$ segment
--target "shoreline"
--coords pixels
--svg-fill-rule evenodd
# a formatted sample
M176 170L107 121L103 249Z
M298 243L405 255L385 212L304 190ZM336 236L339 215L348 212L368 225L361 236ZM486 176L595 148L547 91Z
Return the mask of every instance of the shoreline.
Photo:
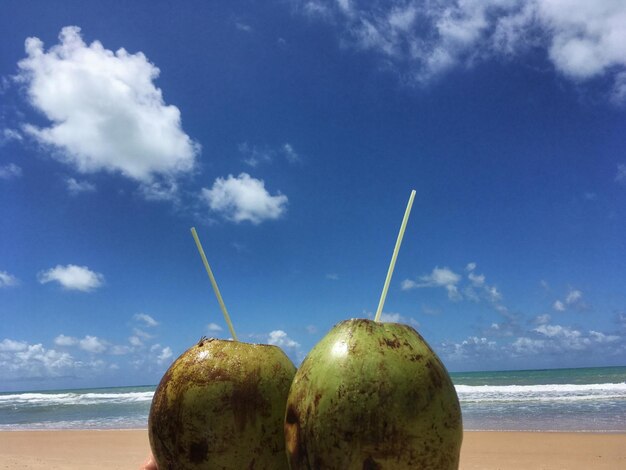
M592 468L596 470L613 470L617 468L626 468L626 432L602 433L598 432L492 431L465 431L461 455L460 470L495 470L505 468L509 470L555 470L559 469L580 470ZM0 431L0 469L23 469L32 470L55 469L75 470L82 469L136 469L150 452L147 429L117 429L84 430L74 429L70 430L40 430L28 431L22 430Z
M597 430L593 429L589 430L534 429L535 430L522 429L464 429L463 434L483 433L488 434L493 433L512 434L510 433L529 434L589 434L593 435L597 434L601 435L606 434L622 434L626 435L626 430ZM15 429L0 429L0 434L4 433L23 432L48 432L52 433L57 432L148 432L148 428L102 428L98 429L94 428L17 428Z

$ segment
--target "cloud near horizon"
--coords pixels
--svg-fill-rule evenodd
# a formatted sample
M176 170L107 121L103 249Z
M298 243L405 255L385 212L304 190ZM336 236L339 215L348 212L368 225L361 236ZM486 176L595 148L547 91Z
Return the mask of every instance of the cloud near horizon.
M469 67L478 62L495 58L505 60L522 55L530 50L543 50L545 57L559 74L576 83L606 77L613 84L609 95L613 101L623 103L626 99L626 3L612 0L448 0L425 2L414 0L375 1L343 0L302 0L297 3L301 12L310 17L329 22L338 28L342 44L358 49L372 51L382 58L385 66L400 73L408 82L424 84L456 67Z
M42 144L51 148L53 157L71 166L81 173L92 173L102 171L116 172L142 183L149 183L157 176L171 177L194 170L199 147L182 129L179 108L164 103L162 91L153 84L161 71L140 52L132 55L122 48L114 52L105 48L98 40L88 45L82 39L79 26L66 26L61 31L58 43L45 52L42 41L36 37L29 37L25 43L27 57L19 62L18 82L24 85L30 104L51 122L49 127L38 127L29 123L23 126L24 132Z

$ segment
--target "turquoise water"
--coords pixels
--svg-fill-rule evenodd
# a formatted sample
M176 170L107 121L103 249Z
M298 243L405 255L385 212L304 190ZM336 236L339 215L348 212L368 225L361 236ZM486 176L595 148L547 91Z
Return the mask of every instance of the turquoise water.
M596 432L626 432L626 367L599 368L455 373L451 374L461 403L465 430L591 431ZM149 409L155 386L109 388L8 393L0 393L0 430L35 429L109 429L146 428Z
M626 431L626 367L597 368L457 373L451 375L456 387L463 413L464 429L469 430L506 430L620 432Z

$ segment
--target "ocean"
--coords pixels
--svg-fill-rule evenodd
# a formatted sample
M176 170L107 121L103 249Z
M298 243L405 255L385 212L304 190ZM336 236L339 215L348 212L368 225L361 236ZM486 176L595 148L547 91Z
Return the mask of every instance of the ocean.
M626 432L626 367L594 368L458 373L451 373L461 404L465 430L554 431L593 432ZM0 430L89 429L123 429L146 428L154 386L0 393Z

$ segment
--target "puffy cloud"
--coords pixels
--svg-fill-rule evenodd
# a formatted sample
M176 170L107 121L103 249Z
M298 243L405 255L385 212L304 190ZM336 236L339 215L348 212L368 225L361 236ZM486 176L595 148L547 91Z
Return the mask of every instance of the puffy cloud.
M86 181L79 181L72 177L70 177L65 180L66 184L66 188L71 195L75 196L81 193L90 192L94 192L96 189L95 185Z
M274 330L269 333L268 338L268 344L286 348L299 348L300 344L288 337L287 333L282 330Z
M622 338L617 335L606 334L601 332L593 331L595 330L589 330L589 336L594 342L601 343L613 343L618 341Z
M13 275L5 271L0 271L0 288L7 287L13 287L19 285L19 280Z
M472 284L476 287L480 287L484 285L485 281L485 276L481 274L482 275L473 274L475 273L471 272L467 275Z
M134 319L144 324L145 326L150 327L155 327L159 324L154 318L147 314L143 313L138 313L133 316Z
M442 355L448 360L453 361L457 361L471 359L483 359L486 357L494 355L499 349L496 342L485 337L471 336L458 343L452 342L445 342L441 344Z
M84 338L78 341L80 348L88 352L98 354L104 352L108 346L107 342L95 336L86 335Z
M5 352L13 352L26 350L28 346L26 342L21 341L17 341L6 338L0 342L0 351Z
M245 221L249 221L254 224L259 224L265 220L278 219L285 211L288 200L287 196L280 194L273 196L265 189L264 181L253 178L246 173L242 173L237 177L230 175L225 179L220 177L216 179L211 189L202 188L202 197L211 209L221 214L227 219L237 223Z
M173 353L170 347L164 347L157 343L151 346L150 351L151 355L158 364L162 365L166 363L170 360L173 355ZM139 362L143 362L141 359Z
M561 312L566 310L571 307L573 308L582 309L586 308L588 306L582 301L583 294L580 290L574 289L570 289L566 296L564 301L560 300L556 300L553 305L554 310Z
M417 0L336 2L332 0L300 0L306 14L331 22L339 27L343 44L378 53L387 65L418 82L426 82L456 66L469 66L478 61L496 57L505 59L524 54L531 49L542 50L557 72L570 79L578 82L608 75L613 82L612 99L623 102L626 93L626 3L614 0L598 0L591 2L584 0L437 0L422 2Z
M477 265L474 261L466 265L465 269L468 273L466 278L470 281L468 285L462 276L458 274L446 267L443 268L435 267L429 275L421 276L417 282L409 279L403 281L401 285L403 290L407 290L415 288L436 287L443 287L447 290L449 298L454 301L465 299L477 302L484 300L490 303L494 309L506 317L511 316L507 308L501 303L502 299L502 295L499 291L496 286L487 284L485 275L475 273Z
M199 148L182 130L180 112L175 106L165 104L161 91L153 84L160 70L140 52L132 55L122 48L114 52L105 48L100 42L95 41L88 45L82 40L78 26L68 26L61 30L58 44L45 51L41 40L35 37L27 38L25 46L27 57L19 62L18 80L24 84L31 104L51 121L50 127L40 128L29 124L24 126L25 132L43 144L55 149L52 155L83 173L106 171L118 172L127 177L143 182L150 182L156 174L169 176L192 171Z
M580 338L582 334L580 331L571 328L558 325L542 324L533 330L548 337Z
M58 346L73 346L77 344L79 340L77 338L60 334L54 340L54 344Z
M157 361L159 364L163 364L167 362L171 359L173 355L172 351L170 347L163 347L161 351L157 357Z
M0 179L7 180L18 178L22 175L22 168L17 165L13 163L8 164L0 167Z
M453 300L457 300L461 298L457 285L462 277L446 267L443 268L435 267L431 273L431 274L422 276L419 278L419 282L407 279L402 282L401 286L403 290L407 290L415 288L436 287L443 287L447 290L449 298Z
M92 271L87 266L78 266L70 264L65 266L58 265L54 268L38 273L38 281L43 284L51 282L58 282L64 289L88 292L95 290L103 284L105 278L102 274Z
M28 344L20 342L19 348L14 348L8 353L0 355L0 378L7 379L18 379L22 378L33 379L62 376L72 374L77 368L85 366L81 362L77 362L70 354L51 349L47 349L41 344Z

